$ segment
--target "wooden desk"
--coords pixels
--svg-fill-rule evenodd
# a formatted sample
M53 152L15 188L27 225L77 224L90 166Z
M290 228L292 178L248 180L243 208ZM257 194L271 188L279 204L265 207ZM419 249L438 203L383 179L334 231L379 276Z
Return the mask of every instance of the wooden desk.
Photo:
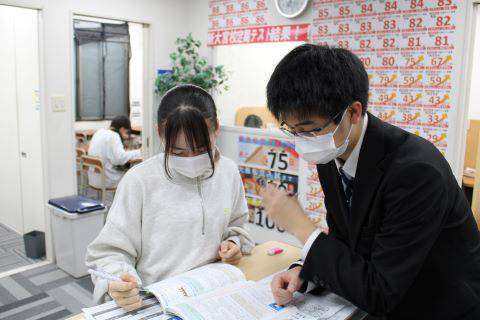
M288 268L293 262L301 258L301 251L299 248L286 244L274 241L270 241L259 245L254 248L251 255L243 257L237 267L243 271L247 279L250 280L257 281ZM267 250L272 247L277 247L281 248L285 251L279 255L271 256L267 255ZM359 320L361 319L366 315L362 312L357 312L348 319L353 320ZM83 314L79 314L67 319L68 320L84 320Z
M131 168L132 167L135 165L136 165L142 162L144 160L140 158L138 159L132 159L127 162L130 164Z
M131 132L134 134L141 134L143 129L142 126L132 126Z
M80 133L84 135L88 140L90 140L97 130L93 129L85 129L83 130L77 130L76 133Z
M473 188L475 183L475 178L468 176L464 175L463 178L463 184L464 186L469 188Z

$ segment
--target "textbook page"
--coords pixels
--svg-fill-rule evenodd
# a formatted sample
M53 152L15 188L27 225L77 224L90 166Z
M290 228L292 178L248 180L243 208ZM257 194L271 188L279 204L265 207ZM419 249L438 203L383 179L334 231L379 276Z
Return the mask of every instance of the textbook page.
M246 282L246 278L241 270L229 264L217 263L213 263L161 281L148 286L147 289L157 297L161 305L165 308L170 305L178 303L188 298L195 297L219 288L227 286L240 281Z
M174 316L165 314L158 300L152 295L142 297L142 307L136 310L126 312L113 301L108 302L94 307L86 308L82 309L85 315L85 319L92 320L115 320L119 319L126 320L174 320L179 318Z
M243 283L238 283L225 288L218 289L212 292L182 302L166 308L167 312L174 314L185 320L259 320L276 319L272 316L279 314L285 308L275 305L270 286L264 285L260 285L254 282L247 282Z

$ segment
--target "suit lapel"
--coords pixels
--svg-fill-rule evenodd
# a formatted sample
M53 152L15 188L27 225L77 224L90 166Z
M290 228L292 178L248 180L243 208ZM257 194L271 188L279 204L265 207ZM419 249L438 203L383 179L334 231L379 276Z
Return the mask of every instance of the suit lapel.
M329 201L329 206L335 210L335 213L329 213L329 219L332 219L337 227L340 234L348 241L350 232L348 227L346 202L343 188L335 161L332 161L324 165L317 165L317 169L324 193L326 197L326 201Z
M364 220L368 215L370 205L376 193L376 191L384 173L380 166L380 162L385 156L385 141L382 122L372 115L368 113L368 124L362 145L360 151L358 163L353 188L353 194L350 215L351 244L354 249L358 240Z

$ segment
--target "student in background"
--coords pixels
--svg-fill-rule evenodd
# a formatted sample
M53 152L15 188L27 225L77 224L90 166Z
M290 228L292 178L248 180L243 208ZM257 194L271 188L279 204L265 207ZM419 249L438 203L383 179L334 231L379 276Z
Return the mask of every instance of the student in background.
M131 130L131 126L130 119L125 116L117 116L112 121L109 129L101 129L95 132L89 145L88 155L102 159L106 177L106 188L115 188L126 171L119 167L126 165L128 161L141 158L141 150L125 150L123 143L124 139L127 139ZM88 174L89 184L97 188L101 188L101 178L99 174L89 170Z
M248 209L238 168L234 162L220 155L215 143L219 128L215 105L211 96L201 88L191 85L181 85L167 92L162 99L158 111L158 130L165 152L157 155L130 169L119 184L106 224L97 239L89 246L86 259L88 267L96 267L120 276L124 281L114 282L92 277L95 284L94 297L97 302L101 302L107 292L118 304L128 311L141 306L137 285L146 285L218 260L233 264L238 263L243 253L249 253L254 244L246 230Z

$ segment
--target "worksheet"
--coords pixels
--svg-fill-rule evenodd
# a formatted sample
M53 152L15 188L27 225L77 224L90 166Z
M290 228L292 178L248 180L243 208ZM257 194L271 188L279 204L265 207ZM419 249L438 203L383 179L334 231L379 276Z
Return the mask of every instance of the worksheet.
M318 296L309 294L301 294L295 295L294 299L292 303L294 305L302 312L309 315L314 317L316 319L330 319L339 312L343 309L351 305L348 301L333 293L328 292Z

